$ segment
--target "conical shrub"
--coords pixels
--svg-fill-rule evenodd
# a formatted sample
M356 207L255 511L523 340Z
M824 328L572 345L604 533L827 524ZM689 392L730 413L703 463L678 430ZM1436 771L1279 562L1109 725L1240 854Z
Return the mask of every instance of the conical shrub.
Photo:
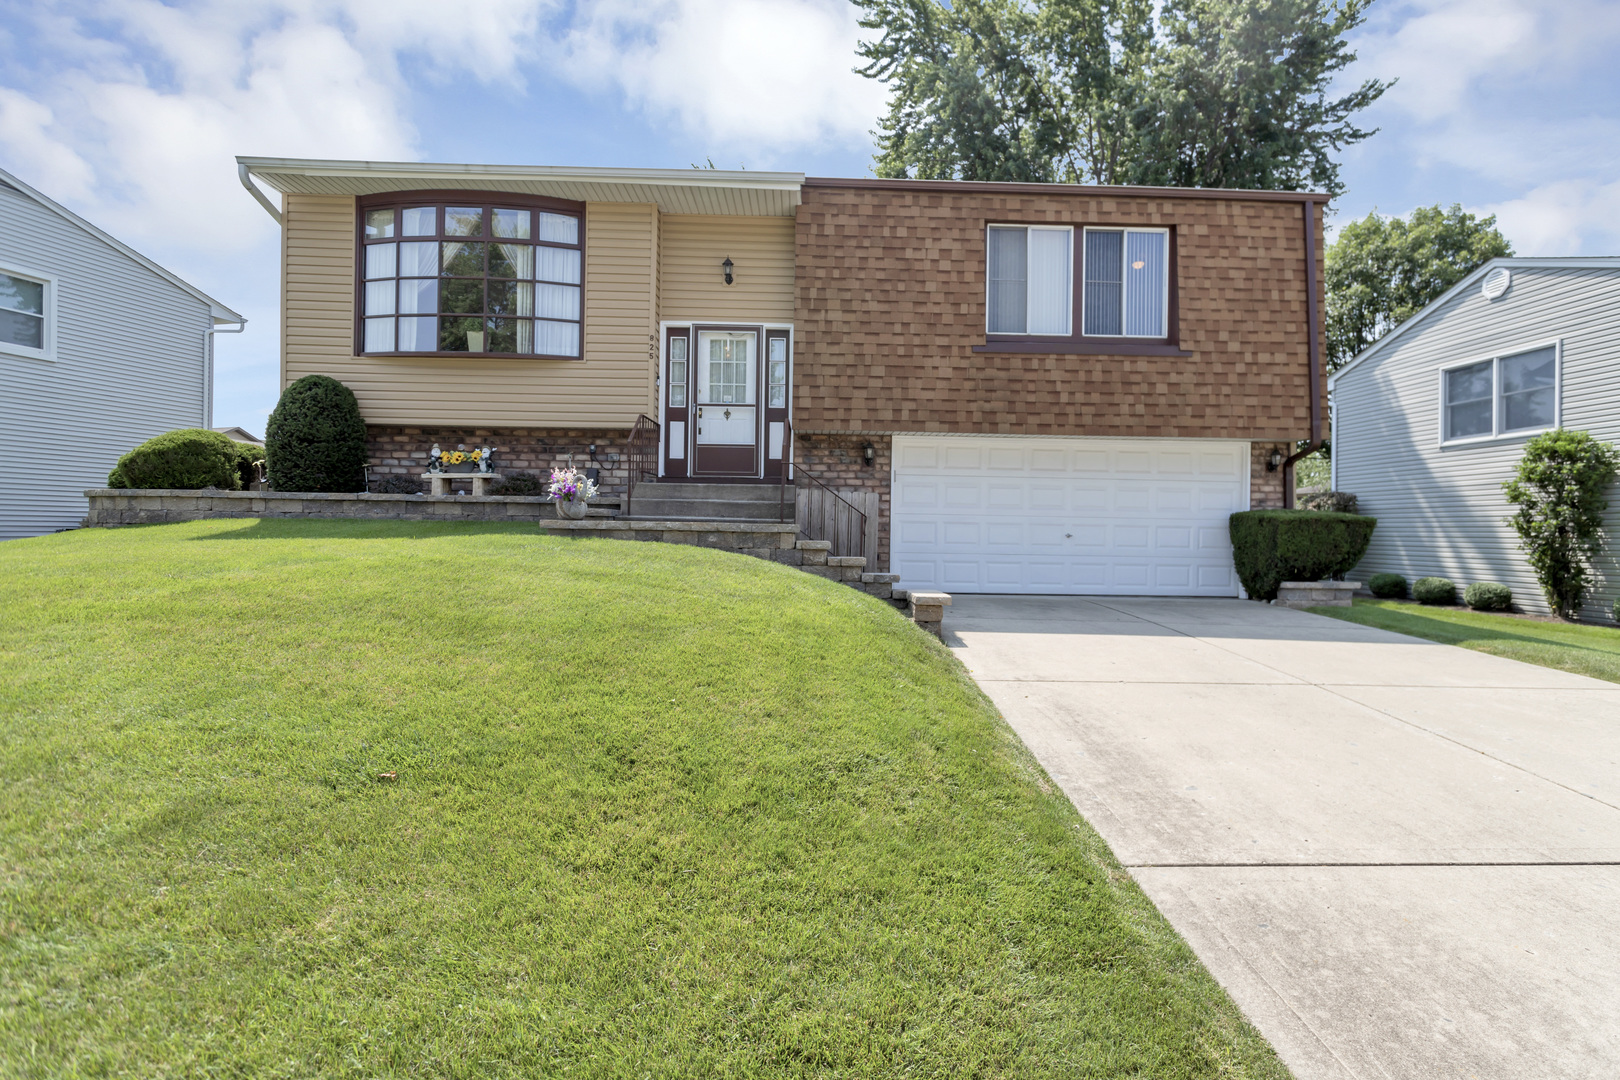
M364 489L364 465L366 460L365 425L353 392L339 381L323 375L309 375L286 387L268 423L266 434L267 464L271 489L279 491L326 492L356 492Z

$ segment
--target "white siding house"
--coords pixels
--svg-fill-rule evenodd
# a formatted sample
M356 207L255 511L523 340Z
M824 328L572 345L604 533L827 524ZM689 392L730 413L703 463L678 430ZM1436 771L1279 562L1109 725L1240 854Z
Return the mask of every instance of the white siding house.
M1354 576L1383 572L1452 578L1460 589L1477 581L1497 581L1512 588L1515 602L1534 612L1549 610L1510 525L1502 484L1511 478L1529 437L1555 426L1584 431L1611 443L1620 443L1620 258L1494 259L1368 349L1331 379L1334 488L1357 495L1360 510L1379 519L1370 547ZM1610 495L1610 547L1599 561L1596 595L1590 596L1582 617L1605 619L1620 591L1620 487L1618 483Z
M167 429L211 426L213 330L220 325L244 323L237 314L0 169L0 539L37 535L76 526L88 511L83 489L104 486L108 472L125 451Z

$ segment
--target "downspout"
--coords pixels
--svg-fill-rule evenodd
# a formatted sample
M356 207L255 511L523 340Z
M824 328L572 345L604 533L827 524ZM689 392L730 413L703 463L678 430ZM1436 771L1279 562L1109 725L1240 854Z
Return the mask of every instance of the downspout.
M276 222L278 226L282 224L282 214L258 186L251 181L249 169L245 163L239 162L238 167L238 174L241 184L270 215Z
M1320 448L1322 444L1321 411L1321 342L1319 328L1315 242L1315 202L1305 199L1302 203L1304 226L1305 272L1307 299L1310 407L1310 432L1306 447L1289 456L1282 465L1284 489L1283 508L1293 508L1295 500L1293 469L1297 461Z
M242 319L233 329L222 329L211 327L204 330L205 358L204 402L204 428L212 428L213 415L214 363L214 335L222 333L237 334L244 332L246 320Z

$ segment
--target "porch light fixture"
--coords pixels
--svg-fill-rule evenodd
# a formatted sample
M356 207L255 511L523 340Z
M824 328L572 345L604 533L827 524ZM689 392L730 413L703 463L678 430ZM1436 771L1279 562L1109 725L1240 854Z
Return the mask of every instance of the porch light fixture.
M721 263L724 274L724 281L727 286L733 284L733 276L734 262L728 257Z
M863 446L862 454L865 464L869 466L873 465L875 461L875 449L872 444L868 443Z
M1267 460L1267 471L1275 471L1280 468L1284 461L1284 457L1280 450L1274 448Z

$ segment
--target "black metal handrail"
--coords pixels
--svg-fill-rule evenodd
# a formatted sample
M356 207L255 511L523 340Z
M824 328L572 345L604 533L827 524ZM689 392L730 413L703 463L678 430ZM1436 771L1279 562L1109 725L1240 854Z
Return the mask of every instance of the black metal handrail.
M624 503L623 516L629 518L633 516L632 507L633 494L637 481L645 477L656 478L660 425L645 414L638 414L626 447L627 475L627 487Z
M780 490L779 520L786 523L785 495L788 472L792 467L795 483L801 475L817 488L831 495L834 500L834 523L830 530L833 536L808 536L813 540L830 540L836 544L842 532L838 525L847 519L855 525L854 536L858 538L858 555L870 558L866 548L867 514L845 498L795 458L791 422L787 420L784 424L783 466L779 482ZM794 510L797 521L797 490Z

